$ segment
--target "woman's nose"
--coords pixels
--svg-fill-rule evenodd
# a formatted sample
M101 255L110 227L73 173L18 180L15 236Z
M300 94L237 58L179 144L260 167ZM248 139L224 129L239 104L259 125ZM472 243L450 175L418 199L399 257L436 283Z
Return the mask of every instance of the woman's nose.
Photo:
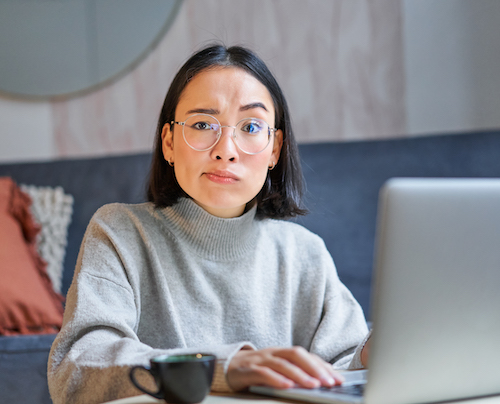
M238 152L236 144L234 142L233 136L234 132L234 128L230 127L222 127L220 137L217 143L214 147L211 152L212 157L218 160L230 161L233 162L237 160L238 156Z

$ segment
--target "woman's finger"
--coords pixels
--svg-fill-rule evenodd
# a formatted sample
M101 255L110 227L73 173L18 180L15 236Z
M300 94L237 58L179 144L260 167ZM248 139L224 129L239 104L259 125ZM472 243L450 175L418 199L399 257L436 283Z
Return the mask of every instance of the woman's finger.
M307 388L319 387L322 382L312 377L294 364L274 353L279 350L274 348L262 349L264 350L254 351L247 350L238 352L231 361L228 367L227 379L232 389L238 390L247 387L253 383L264 384L279 388L288 388L297 385Z
M308 388L315 388L321 386L321 381L313 376L296 364L278 355L271 354L265 357L265 359L262 363L262 365L267 367L293 381L297 386Z
M241 390L253 384L263 384L279 388L288 388L294 385L306 388L313 388L321 386L331 386L335 384L341 384L343 380L342 376L335 372L331 366L316 355L311 354L304 349L299 347L290 348L269 348L257 351L246 350L238 352L229 363L227 376L230 386L235 390Z
M252 385L264 385L281 389L291 388L295 385L294 381L268 367L268 366L252 363L245 366L229 366L227 374L228 383L231 388L236 391L244 390L245 389Z
M286 348L280 349L275 352L275 355L285 358L288 361L292 363L301 369L311 377L320 381L321 385L326 386L332 386L336 384L341 384L344 380L342 376L332 368L331 364L326 362L316 355L310 353L302 347L293 347L291 348Z

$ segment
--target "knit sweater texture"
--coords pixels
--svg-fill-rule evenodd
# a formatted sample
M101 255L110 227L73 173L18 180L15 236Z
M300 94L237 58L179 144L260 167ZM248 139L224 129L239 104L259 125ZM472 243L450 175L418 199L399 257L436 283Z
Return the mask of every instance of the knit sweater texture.
M159 209L150 203L134 205L112 204L100 208L91 220L83 240L72 284L68 293L63 326L52 347L48 368L49 389L54 403L95 403L141 394L130 382L129 371L132 365L147 365L152 357L165 354L204 352L215 354L218 358L212 390L229 390L225 376L229 360L240 348L259 349L272 346L301 346L330 362L337 368L360 367L360 349L368 331L362 310L346 287L340 282L332 259L321 238L299 225L287 221L256 218L256 207L237 218L225 219L212 216L191 200L183 197L175 206Z

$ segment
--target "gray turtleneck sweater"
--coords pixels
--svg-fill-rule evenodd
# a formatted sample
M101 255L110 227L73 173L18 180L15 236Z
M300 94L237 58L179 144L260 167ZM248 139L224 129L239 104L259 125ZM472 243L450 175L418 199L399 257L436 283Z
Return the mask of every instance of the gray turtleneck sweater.
M266 347L299 345L333 363L337 368L359 367L359 347L368 331L361 308L338 278L333 262L322 240L301 226L290 222L255 218L256 208L237 218L225 219L212 216L189 199L181 199L175 206L157 210L151 203L135 205L111 204L99 209L92 219L83 240L72 285L68 293L63 326L52 347L48 368L49 387L54 403L94 403L141 394L129 381L128 373L131 365L147 364L151 357L163 354L209 351L218 357L213 390L228 389L224 376L229 360L242 347L258 349Z

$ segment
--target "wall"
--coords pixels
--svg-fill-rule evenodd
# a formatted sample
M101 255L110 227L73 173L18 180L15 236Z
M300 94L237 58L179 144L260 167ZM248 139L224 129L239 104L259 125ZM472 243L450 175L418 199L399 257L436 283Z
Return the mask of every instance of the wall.
M418 0L405 0L403 4L403 22L406 86L407 133L412 134L463 131L482 129L500 128L500 2L496 0Z
M2 147L0 153L0 160L17 160L96 155L147 150L151 147L157 117L166 91L175 72L188 56L202 45L214 40L250 46L266 61L277 77L289 101L299 141L341 140L380 137L403 133L405 125L402 34L400 4L398 0L380 0L375 3L365 0L307 0L185 0L174 24L156 50L136 69L114 84L88 95L59 101L35 103L0 97L0 110ZM13 136L8 143L2 139Z
M298 140L302 142L359 140L500 127L499 98L500 45L498 20L500 3L495 0L418 0L308 0L185 0L173 26L155 50L134 70L111 85L87 95L58 101L27 102L0 95L0 161L41 160L150 150L160 107L167 88L176 70L193 51L213 40L246 45L257 51L275 74L289 101Z

